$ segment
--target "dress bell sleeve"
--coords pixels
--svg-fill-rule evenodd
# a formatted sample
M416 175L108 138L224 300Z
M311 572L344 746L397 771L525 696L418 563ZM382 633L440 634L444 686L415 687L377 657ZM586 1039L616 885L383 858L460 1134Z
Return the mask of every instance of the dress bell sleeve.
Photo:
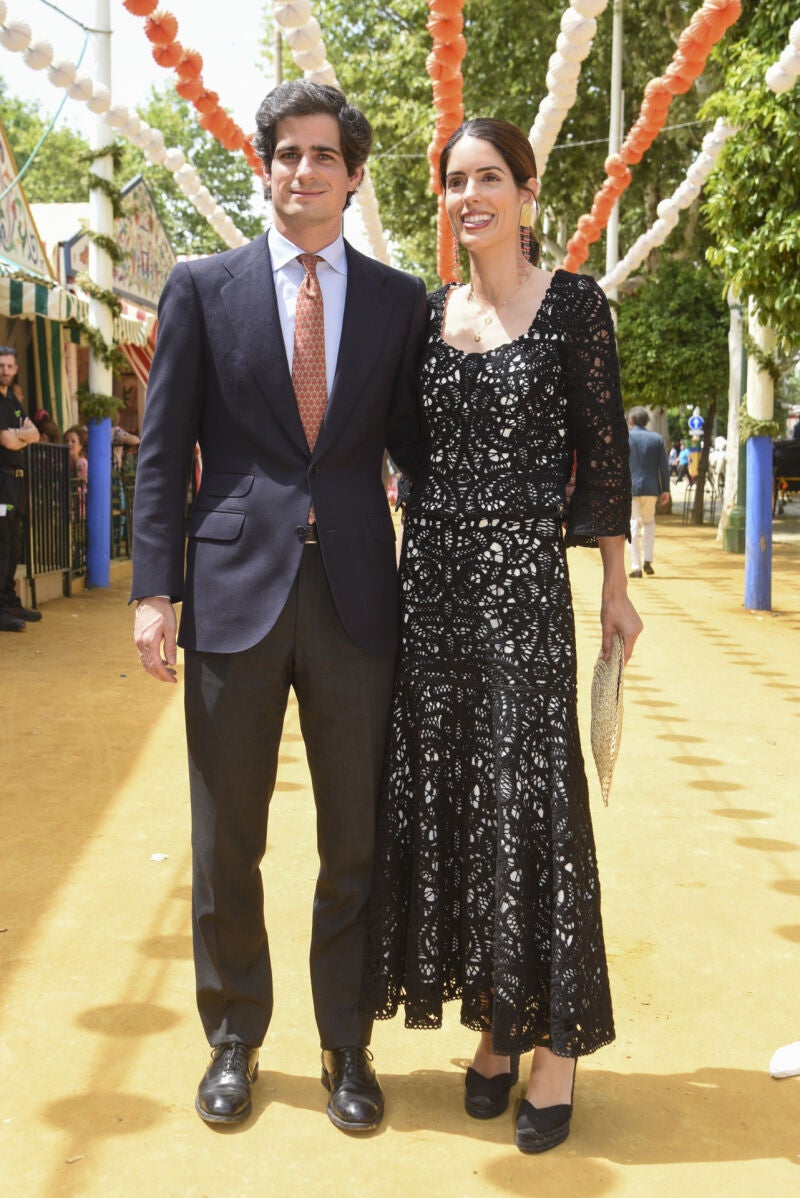
M565 370L567 393L567 417L571 443L576 455L575 491L569 504L565 544L596 547L598 537L624 535L630 540L631 482L629 466L628 430L622 402L614 328L606 296L595 281L585 276L578 276L568 324Z

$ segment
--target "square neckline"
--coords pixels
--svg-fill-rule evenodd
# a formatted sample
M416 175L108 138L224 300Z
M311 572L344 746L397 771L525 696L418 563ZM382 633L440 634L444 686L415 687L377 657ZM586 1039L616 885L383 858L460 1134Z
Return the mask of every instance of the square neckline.
M445 285L445 293L438 319L438 326L436 332L438 340L443 346L465 358L472 357L486 357L513 346L529 337L549 296L558 275L565 273L561 267L553 271L550 279L528 327L516 337L503 342L493 348L485 350L462 350L445 340L443 336L443 327L446 310L450 295L455 288L461 285L455 282L451 282Z

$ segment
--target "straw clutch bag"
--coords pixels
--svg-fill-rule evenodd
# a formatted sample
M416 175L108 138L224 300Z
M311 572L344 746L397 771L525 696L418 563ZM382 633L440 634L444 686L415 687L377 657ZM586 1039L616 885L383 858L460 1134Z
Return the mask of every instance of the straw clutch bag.
M621 636L614 634L610 658L606 661L600 655L594 667L591 692L591 746L598 774L604 804L608 806L608 801L612 778L621 738L623 709L624 644Z

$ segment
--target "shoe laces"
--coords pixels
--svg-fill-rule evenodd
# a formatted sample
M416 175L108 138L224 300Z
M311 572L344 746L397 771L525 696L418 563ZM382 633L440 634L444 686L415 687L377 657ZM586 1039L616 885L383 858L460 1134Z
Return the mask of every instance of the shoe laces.
M222 1057L222 1067L224 1071L236 1072L247 1070L249 1064L250 1048L241 1042L232 1042L220 1047L216 1053L216 1057Z
M371 1082L371 1077L368 1065L375 1058L368 1048L357 1046L343 1048L344 1058L343 1064L345 1072L349 1073L354 1072L360 1081Z

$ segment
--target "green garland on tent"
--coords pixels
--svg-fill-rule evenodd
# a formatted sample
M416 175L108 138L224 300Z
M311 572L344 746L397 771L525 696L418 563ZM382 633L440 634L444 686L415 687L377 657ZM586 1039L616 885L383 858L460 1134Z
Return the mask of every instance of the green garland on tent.
M766 372L772 379L774 385L779 386L781 379L781 372L773 354L766 352L759 347L752 336L747 330L743 330L743 344L748 357L754 358L760 371Z
M103 288L84 273L79 273L76 278L77 285L88 294L108 307L116 317L120 315L122 306L118 297L111 291Z
M82 417L87 421L100 421L106 418L113 417L123 404L123 400L115 396L91 391L86 381L77 388L76 397Z
M111 201L113 214L116 219L122 216L122 207L119 189L110 181L90 170L87 176L88 185L90 190L95 189L101 190Z
M97 233L92 229L87 227L84 231L86 236L106 252L115 264L121 263L125 258L129 256L127 251L123 250L112 238L104 234Z
M780 437L781 433L780 424L774 420L757 419L748 413L746 407L746 401L743 401L738 414L739 443L744 444L753 437L767 436L773 439Z
M128 368L127 360L122 350L116 345L107 343L98 329L82 320L74 318L68 322L69 327L77 331L80 335L79 343L88 343L98 358L116 374L125 373Z

